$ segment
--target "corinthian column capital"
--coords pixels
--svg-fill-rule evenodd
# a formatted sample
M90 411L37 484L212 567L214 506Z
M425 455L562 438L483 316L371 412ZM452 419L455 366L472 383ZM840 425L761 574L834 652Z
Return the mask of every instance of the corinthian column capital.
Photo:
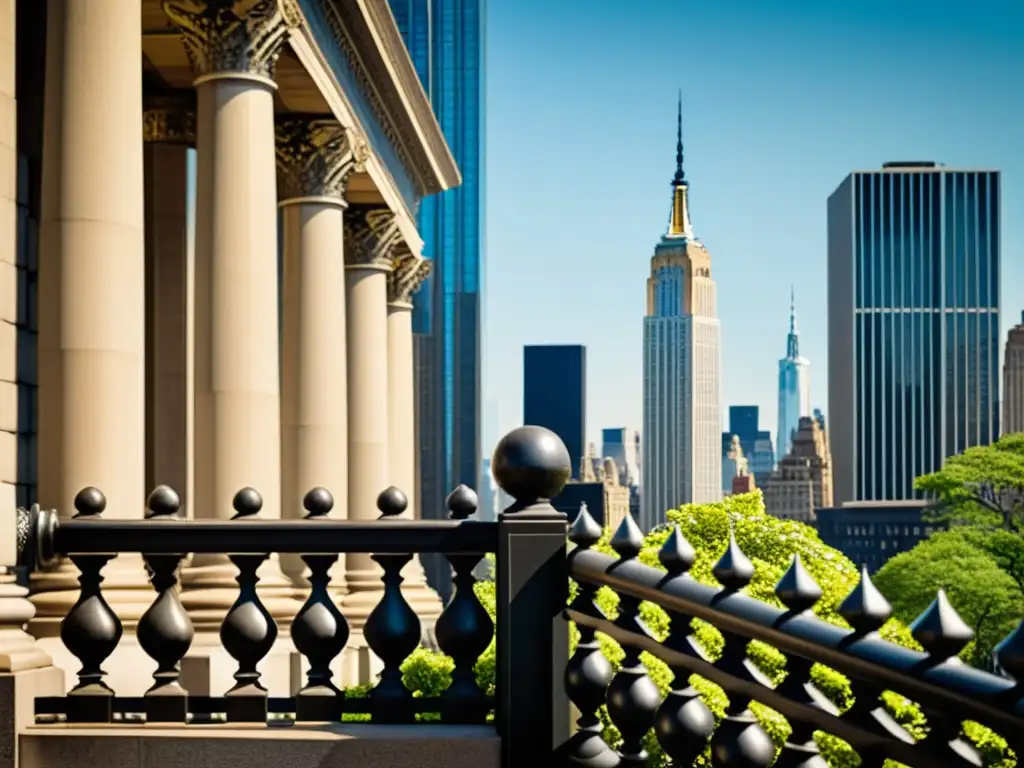
M276 63L289 32L301 24L302 17L294 0L168 0L163 0L163 10L174 25L180 29L187 54L197 79L219 75L249 75L272 81Z
M143 138L146 143L155 143L183 144L195 147L196 137L195 106L194 92L162 94L147 97L144 103L143 122Z
M347 269L367 269L383 271L391 271L404 246L396 217L393 212L386 208L369 205L353 205L348 210L345 222L345 261Z
M352 172L361 170L369 152L366 143L354 137L337 121L329 117L306 115L287 115L279 119L276 125L276 151L279 182L279 196L282 202L301 198L326 197L343 201L349 176Z
M432 260L417 257L410 254L406 257L400 260L388 275L388 305L411 309L413 305L412 300L413 295L417 292L432 270Z

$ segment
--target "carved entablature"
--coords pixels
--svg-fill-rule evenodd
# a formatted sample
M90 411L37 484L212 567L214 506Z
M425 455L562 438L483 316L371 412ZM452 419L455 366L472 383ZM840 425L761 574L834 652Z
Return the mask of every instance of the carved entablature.
M402 240L398 222L393 212L387 208L371 205L351 205L346 213L345 220L345 263L348 268L390 270L394 267L397 257L403 255L402 249L406 247Z
M364 140L355 137L334 119L328 116L295 115L291 114L278 120L276 127L276 149L280 200L311 197L327 197L343 199L351 172L363 172L369 153L368 146Z
M147 94L144 104L143 121L143 137L145 142L177 144L182 144L194 147L196 142L196 119L194 91Z
M185 49L196 77L227 73L249 74L273 79L275 66L289 32L301 25L302 17L293 0L209 0L164 0L163 9L172 23L180 29Z
M431 272L432 266L431 260L414 256L410 253L407 257L400 260L388 276L388 303L392 305L412 308L412 297L419 289Z

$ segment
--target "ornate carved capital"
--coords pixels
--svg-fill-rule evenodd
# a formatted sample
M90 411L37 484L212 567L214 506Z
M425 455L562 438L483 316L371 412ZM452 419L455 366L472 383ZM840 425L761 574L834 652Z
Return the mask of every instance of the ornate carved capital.
M388 275L388 303L412 307L412 297L417 292L432 270L432 260L416 257L411 255L399 261L394 268Z
M345 265L350 268L365 268L391 270L394 266L397 258L403 255L401 249L405 248L394 213L387 208L370 205L353 205L348 209L345 219Z
M279 196L281 200L306 197L329 197L343 199L349 177L353 171L362 171L365 163L365 143L353 138L337 121L329 117L292 114L279 119L276 125L276 147L279 182Z
M197 77L222 73L238 73L256 75L272 79L275 66L289 31L301 25L302 17L294 0L169 0L163 0L163 9L173 24L180 29L184 45L194 73Z

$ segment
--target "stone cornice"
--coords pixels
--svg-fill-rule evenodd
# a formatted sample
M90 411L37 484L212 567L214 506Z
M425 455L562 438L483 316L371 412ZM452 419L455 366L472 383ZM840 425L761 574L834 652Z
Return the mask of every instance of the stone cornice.
M342 51L350 63L361 89L365 94L382 129L423 195L433 194L460 185L461 176L410 58L386 0L308 0L320 6Z
M393 212L384 207L369 205L351 205L345 215L344 249L346 269L370 269L384 271L389 271L395 266L396 258L409 252L402 240L398 222Z
M163 0L163 11L180 31L187 55L196 78L221 74L245 74L272 80L276 63L289 32L303 22L294 0L183 0Z
M348 178L353 171L361 171L370 151L363 139L356 139L331 116L287 114L278 118L276 125L276 150L279 185L278 193L281 200L311 197L326 197L344 199Z
M429 259L419 258L409 253L406 257L398 261L395 267L388 275L388 303L395 306L412 308L412 297L417 292L431 272L432 263Z

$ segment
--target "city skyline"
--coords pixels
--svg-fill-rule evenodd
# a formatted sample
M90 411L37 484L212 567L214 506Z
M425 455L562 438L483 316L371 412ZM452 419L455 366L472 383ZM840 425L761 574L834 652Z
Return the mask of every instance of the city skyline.
M1004 174L1003 336L1019 314L1024 294L1024 226L1008 213L1024 205L1024 154L1017 138L1024 129L1024 103L1009 97L1024 62L1022 10L1003 2L964 7L951 3L873 2L817 14L799 4L776 2L686 7L686 59L703 62L699 71L685 68L678 56L678 30L668 23L680 5L653 0L624 18L607 2L596 1L582 17L576 5L559 0L543 5L544 26L533 23L543 6L526 0L512 7L493 5L489 44L488 225L489 258L488 333L485 343L489 397L498 402L497 433L521 421L518 349L529 343L581 343L590 350L588 441L600 441L600 428L640 424L642 404L640 346L642 305L650 235L664 223L664 167L670 158L677 87L682 87L688 168L700 236L713 247L722 332L722 405L757 404L764 425L776 431L779 330L785 323L791 282L800 298L801 350L817 371L812 405L826 410L825 231L827 197L848 172L902 159L936 160L960 168L998 167ZM555 65L567 49L576 57L571 71ZM954 42L958 54L953 68L944 53ZM626 69L606 50L621 50ZM571 141L549 141L550 135L571 135Z

